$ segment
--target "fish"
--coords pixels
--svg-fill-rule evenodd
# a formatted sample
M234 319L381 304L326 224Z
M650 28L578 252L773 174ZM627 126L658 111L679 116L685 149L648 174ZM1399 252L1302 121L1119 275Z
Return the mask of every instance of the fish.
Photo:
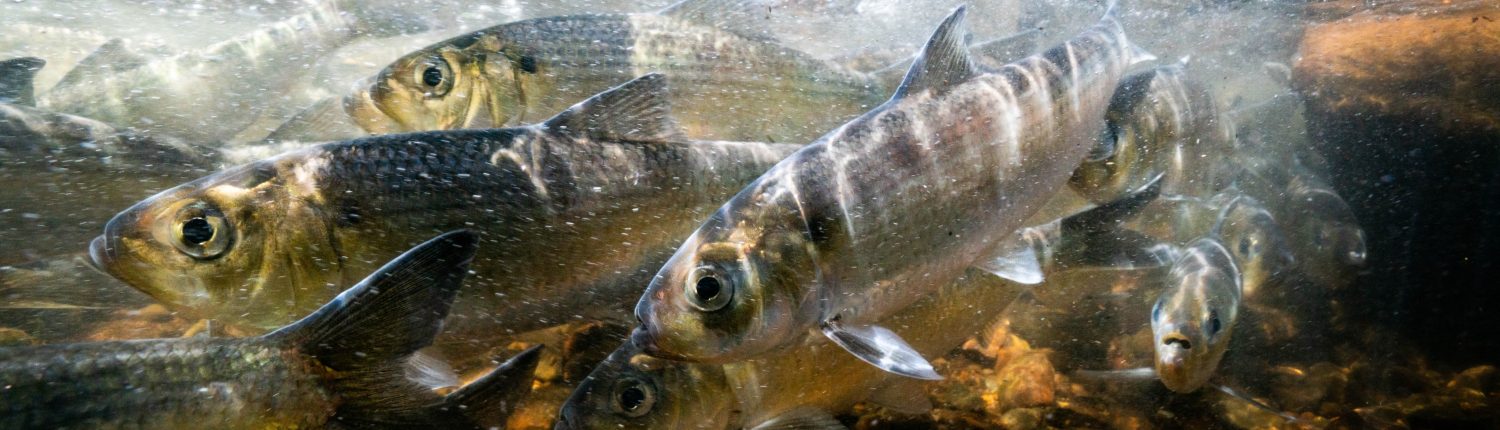
M779 424L836 424L830 414L846 413L856 402L871 401L902 412L925 413L931 409L923 383L868 365L822 335L811 331L776 354L725 364L676 361L652 357L632 342L625 342L581 382L560 410L557 429L612 428L680 428L712 423L720 428L775 428ZM945 354L990 326L1021 293L1051 287L1033 285L998 276L988 269L968 268L958 279L881 321L911 339L913 347L925 354ZM1158 186L1149 186L1118 201L1081 211L1068 217L1022 229L1029 236L1047 239L1029 242L1052 272L1085 268L1097 262L1109 264L1094 247L1120 250L1134 243L1100 239L1118 232L1121 217L1133 214L1157 195Z
M8 388L0 393L0 427L18 429L134 427L151 428L255 428L339 425L403 428L479 428L444 397L404 376L411 355L436 336L463 282L478 245L478 237L471 232L455 230L414 247L300 321L259 337L139 340L0 348L0 378ZM492 374L487 381L512 385L517 375ZM464 387L462 401L473 402L482 387Z
M311 146L220 171L154 195L117 214L90 245L91 259L101 269L180 311L254 329L266 329L294 320L374 269L373 263L393 256L436 229L472 228L488 243L478 258L497 263L479 268L454 312L456 317L444 336L462 340L489 339L583 320L627 321L639 289L670 255L678 238L688 235L701 217L800 145L685 140L671 119L667 80L662 74L647 74L590 98L537 125L504 129L443 131L379 136Z
M888 371L917 378L940 379L924 358L888 329L875 325L880 319L931 293L973 265L998 259L1023 223L1049 198L1061 190L1100 134L1106 102L1129 66L1152 57L1128 41L1112 7L1095 27L1060 45L989 73L977 73L965 51L962 26L966 10L960 7L939 26L895 95L885 104L836 129L776 165L717 210L683 244L651 282L635 308L639 323L631 339L650 355L677 360L722 364L770 354L809 330L819 330L859 358Z
M24 105L35 105L33 81L36 75L46 64L45 60L35 57L19 57L0 61L0 103L10 103Z
M1215 373L1228 348L1233 328L1238 319L1244 292L1238 267L1226 247L1213 238L1203 238L1186 247L1171 264L1165 286L1151 310L1151 327L1154 350L1153 368L1156 376L1169 390L1181 393L1193 392L1204 386Z
M781 142L805 142L880 103L886 91L874 78L770 41L756 25L760 8L749 2L730 0L685 0L655 14L586 14L538 18L502 24L455 37L399 58L342 100L349 121L372 134L467 128L503 127L531 123L615 84L649 72L666 73L674 82L670 99L687 136L698 139ZM310 117L326 116L325 107L307 112Z
M312 60L361 37L395 36L425 29L425 22L397 8L370 6L342 0L320 0L310 4L305 12L205 48L153 60L127 70L79 76L38 95L38 106L51 110L83 116L148 132L170 134L196 142L221 142L230 140L272 105L268 96L293 84L312 67Z
M1157 175L1165 173L1162 193L1169 195L1206 196L1214 194L1229 186L1232 169L1221 155L1234 152L1233 132L1227 121L1222 120L1215 100L1205 86L1187 74L1188 58L1173 64L1165 65L1132 74L1123 79L1112 97L1107 111L1103 142L1074 173L1069 182L1073 189L1094 202L1109 202L1142 185Z
M1345 200L1328 184L1313 175L1299 174L1292 178L1288 187L1285 208L1289 241L1295 247L1300 272L1309 276L1317 284L1336 289L1349 286L1367 262L1367 240L1357 218Z

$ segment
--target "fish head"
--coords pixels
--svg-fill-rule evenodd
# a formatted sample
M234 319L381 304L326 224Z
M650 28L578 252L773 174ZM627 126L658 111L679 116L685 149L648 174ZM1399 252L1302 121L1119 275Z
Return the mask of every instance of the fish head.
M723 366L667 360L649 356L627 343L596 367L563 404L555 429L698 428L706 423L728 423L735 405L734 397L723 371Z
M317 208L300 195L296 183L289 183L273 159L236 167L169 189L138 203L113 217L106 225L104 233L92 241L89 252L94 266L164 303L197 317L218 319L248 328L270 329L295 321L318 307L339 290L340 261L329 242L329 231Z
M1159 379L1172 391L1184 393L1195 391L1207 382L1214 373L1228 346L1232 327L1236 320L1240 300L1237 269L1227 250L1219 243L1210 239L1203 239L1193 244L1174 261L1169 271L1168 284L1153 307L1151 317L1154 351L1154 367Z
M375 134L396 132L499 127L518 124L525 119L525 97L529 94L522 87L533 82L537 66L535 60L509 52L498 38L481 34L464 36L406 55L388 66L345 98L345 111L365 130Z
M781 346L810 327L816 316L816 299L809 293L817 280L813 247L796 204L789 195L764 191L759 181L718 211L690 237L655 277L634 311L641 322L631 339L648 353L663 358L712 363L725 363L756 356Z
M1240 272L1245 294L1251 295L1290 272L1295 262L1294 254L1290 243L1272 214L1254 198L1240 195L1228 200L1221 208L1218 221L1212 233L1226 246Z

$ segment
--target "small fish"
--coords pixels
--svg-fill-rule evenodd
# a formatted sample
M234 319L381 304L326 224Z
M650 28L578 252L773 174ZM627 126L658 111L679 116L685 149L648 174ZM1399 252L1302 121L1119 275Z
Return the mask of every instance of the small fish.
M400 428L477 428L470 418L429 389L404 377L410 356L437 335L473 259L479 238L471 232L447 233L411 249L304 319L263 336L251 338L165 339L0 348L0 427L18 429L133 427L152 428L266 428L319 427L330 424ZM521 365L518 374L495 374L486 380L514 384L514 378L530 379L529 370ZM481 387L461 389L462 401L473 402Z
M38 97L39 106L56 111L89 117L113 124L155 133L171 134L198 142L226 141L253 122L259 113L271 107L267 92L287 88L313 66L311 60L364 36L398 35L423 29L420 21L399 10L365 5L343 0L319 0L310 4L307 11L247 34L194 51L154 60L126 70L89 74L61 83Z
M1106 121L1103 142L1078 169L1069 181L1073 188L1094 202L1112 201L1130 190L1138 188L1157 175L1165 173L1162 193L1170 195L1206 196L1214 194L1229 184L1228 172L1232 171L1223 161L1222 155L1233 152L1232 132L1221 118L1215 102L1204 86L1187 75L1185 59L1177 64L1161 66L1127 76L1116 89L1105 115Z
M673 248L714 207L799 146L743 142L692 141L681 138L670 116L666 77L651 73L586 100L538 125L506 129L445 131L382 136L312 146L225 170L160 193L116 215L90 247L93 261L107 272L176 309L253 328L269 328L296 319L432 231L466 227L478 231L487 243L479 258L497 263L480 267L456 310L453 337L467 340L518 333L579 320L629 321L631 301Z
M382 133L512 126L533 122L615 84L649 72L661 72L674 80L670 99L688 136L700 139L785 142L805 142L880 103L884 90L873 78L766 40L758 27L754 2L727 0L685 0L656 14L589 14L538 18L499 25L453 38L399 58L342 102L351 121L371 133ZM326 116L314 109L308 116Z
M1150 57L1127 40L1112 8L1096 26L1062 45L984 74L974 67L963 44L965 8L959 8L940 25L896 93L887 103L838 128L777 165L714 213L680 248L654 278L635 309L641 324L631 335L634 342L652 356L721 364L765 355L817 329L861 359L889 371L918 378L938 379L930 364L899 337L876 322L945 285L969 267L1003 257L1000 253L1025 247L1008 246L1027 218L1062 187L1098 137L1107 101L1127 67Z
M869 401L899 410L922 414L932 409L921 381L901 377L866 364L819 334L810 332L775 355L727 364L696 363L661 359L646 354L629 341L596 368L561 408L555 429L676 428L768 429L779 428L844 428L832 415L847 412L856 402ZM951 284L888 318L886 325L896 328L921 352L936 355L946 353L988 326L1027 286L973 268Z

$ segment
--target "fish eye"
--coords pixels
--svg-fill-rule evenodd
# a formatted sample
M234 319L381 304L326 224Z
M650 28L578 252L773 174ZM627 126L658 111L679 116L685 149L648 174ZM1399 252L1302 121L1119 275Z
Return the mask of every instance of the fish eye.
M687 286L687 297L693 305L703 311L708 312L716 311L725 308L733 297L733 286L727 277L719 271L709 267L700 267L694 271Z
M447 94L451 89L453 84L452 71L446 60L439 56L434 56L422 62L415 70L414 80L420 84L428 97L439 97Z
M651 411L656 400L655 388L643 380L631 378L619 382L613 391L612 404L615 412L633 418L645 415Z
M193 205L184 208L179 212L172 230L173 244L179 251L193 258L203 260L216 258L224 254L228 249L233 236L230 225L226 217L216 209L200 205Z
M1238 251L1240 255L1248 255L1251 253L1253 242L1250 237L1244 237L1239 240L1238 245Z

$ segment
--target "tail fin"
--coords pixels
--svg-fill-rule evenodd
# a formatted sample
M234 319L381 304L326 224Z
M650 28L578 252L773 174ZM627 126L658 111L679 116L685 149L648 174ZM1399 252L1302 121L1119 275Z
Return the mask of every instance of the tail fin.
M467 416L482 428L505 428L505 424L511 414L531 391L534 371L539 361L541 346L537 345L520 352L484 376L448 395L444 401L444 408Z
M34 89L34 80L36 73L45 66L46 61L36 57L21 57L0 61L0 102L31 106L35 106Z
M377 422L397 424L429 419L423 415L442 400L427 388L405 377L406 362L418 349L428 346L441 327L476 252L478 236L466 229L443 234L404 253L302 320L265 335L268 339L288 344L339 374L332 387L345 399L335 418L347 422Z

